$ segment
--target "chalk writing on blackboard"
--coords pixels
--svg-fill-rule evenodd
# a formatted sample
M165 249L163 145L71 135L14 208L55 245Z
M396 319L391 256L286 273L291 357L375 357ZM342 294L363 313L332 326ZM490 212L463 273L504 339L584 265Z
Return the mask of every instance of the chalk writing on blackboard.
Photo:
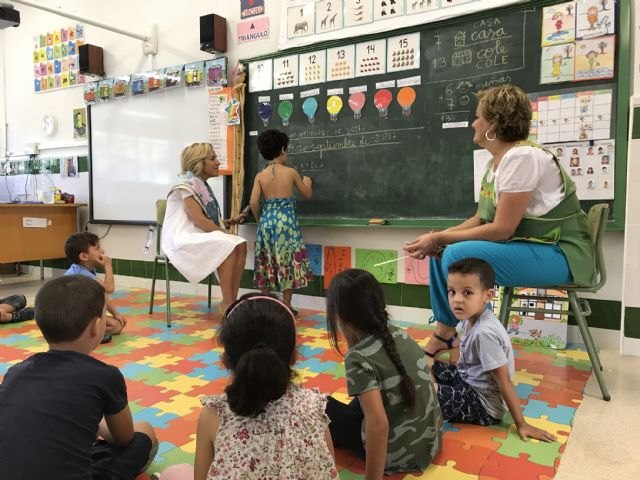
M408 133L412 131L424 130L424 126L394 129L376 130L367 131L366 127L359 126L352 128L340 128L333 130L314 130L315 134L312 137L308 132L292 133L288 150L288 155L293 155L326 151L354 149L385 145L403 144L403 139L399 137L401 133Z
M431 33L428 40L427 59L428 83L437 83L445 81L464 80L490 74L519 70L525 67L525 54L524 45L526 21L526 12L519 12L513 15L519 17L515 23L506 18L489 17L475 22L469 26Z

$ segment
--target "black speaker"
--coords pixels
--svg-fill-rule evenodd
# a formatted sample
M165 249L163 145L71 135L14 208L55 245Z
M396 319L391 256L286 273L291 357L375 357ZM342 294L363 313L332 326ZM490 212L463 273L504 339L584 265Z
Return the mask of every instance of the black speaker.
M103 48L89 44L84 44L79 47L79 72L86 75L92 75L104 77L105 73L103 63Z
M209 53L224 53L227 49L227 44L226 19L216 14L208 14L200 17L200 49Z

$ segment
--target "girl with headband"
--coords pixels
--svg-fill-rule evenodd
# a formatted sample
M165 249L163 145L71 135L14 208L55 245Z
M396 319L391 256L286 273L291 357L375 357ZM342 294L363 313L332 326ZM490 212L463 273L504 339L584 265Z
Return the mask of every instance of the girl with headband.
M205 480L238 478L319 479L338 479L325 409L326 396L291 382L295 375L292 367L296 360L296 339L295 318L290 308L274 297L250 292L228 307L218 336L224 350L222 361L232 374L231 383L225 388L225 394L208 396L201 400L204 406L198 422L196 443L195 470L195 480Z

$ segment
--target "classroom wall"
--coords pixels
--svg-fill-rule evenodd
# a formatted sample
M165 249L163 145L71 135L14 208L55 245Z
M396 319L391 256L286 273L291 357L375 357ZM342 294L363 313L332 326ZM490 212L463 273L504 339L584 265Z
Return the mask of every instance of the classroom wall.
M85 25L87 42L103 47L107 77L211 58L209 54L199 51L199 15L216 13L227 18L230 65L235 65L236 60L276 51L282 1L266 0L266 12L270 18L271 34L269 39L240 45L235 44L234 33L239 17L239 2L217 2L194 0L180 4L142 0L135 2L114 0L97 8L98 3L79 0L41 0L42 4L103 22L130 31L143 32L146 25L157 23L159 36L159 51L155 57L146 57L141 50L141 41L110 32L90 25ZM4 124L9 123L7 149L12 158L22 158L25 143L37 142L41 144L43 158L66 154L87 155L86 141L73 141L71 111L83 105L81 88L72 88L39 94L33 94L31 52L32 36L41 32L75 23L65 18L16 4L22 18L20 28L0 30L0 117L4 136ZM404 241L415 238L421 231L413 229L394 230L350 228L303 228L305 242L327 245L348 245L353 247L399 249ZM607 232L605 239L605 252L609 275L607 285L594 297L605 301L600 304L603 310L620 309L623 288L624 232ZM147 227L113 225L102 242L107 252L116 259L151 261L153 257L143 251L147 235ZM88 175L82 172L78 180L66 179L62 189L76 194L77 201L88 202ZM608 342L619 343L620 318L609 312L604 332ZM47 112L58 119L58 131L51 137L45 137L40 127L40 120ZM247 238L251 250L255 236L255 226L241 227L240 234ZM107 225L92 225L88 228L101 236L107 232ZM316 297L297 301L310 306L322 306ZM4 152L4 140L0 140L0 163ZM0 178L0 201L6 194ZM253 257L249 255L246 268L252 269ZM425 319L429 312L420 311L416 316ZM54 174L54 182L59 185L64 181ZM122 276L119 280L122 285L130 279ZM88 217L86 210L82 218L82 226ZM178 286L177 292L188 287ZM149 285L145 280L138 285Z
M631 41L634 46L632 73L633 95L630 100L629 141L627 168L627 197L626 204L624 250L622 272L622 306L621 353L640 355L640 309L640 208L640 165L637 160L640 156L640 48L638 48L638 32L640 28L640 11L635 2L631 2L634 18Z

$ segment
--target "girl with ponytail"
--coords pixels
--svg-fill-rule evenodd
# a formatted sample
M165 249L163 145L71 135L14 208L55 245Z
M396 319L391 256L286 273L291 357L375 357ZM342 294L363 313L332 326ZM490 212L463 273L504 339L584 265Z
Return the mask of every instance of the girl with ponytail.
M205 397L202 401L204 406L198 422L195 463L195 480L276 478L281 479L338 479L332 444L325 413L326 397L318 392L293 384L296 340L295 319L289 307L273 296L251 293L243 296L229 307L224 316L219 338L224 350L222 360L233 376L224 394Z
M423 471L441 449L443 420L423 350L405 331L390 324L381 286L368 271L349 269L338 274L330 284L327 294L327 325L332 346L340 353L338 330L342 332L348 347L345 357L345 371L349 396L356 397L348 406L330 397L327 406L331 434L335 446L346 448L366 460L365 480L381 479L384 473Z

